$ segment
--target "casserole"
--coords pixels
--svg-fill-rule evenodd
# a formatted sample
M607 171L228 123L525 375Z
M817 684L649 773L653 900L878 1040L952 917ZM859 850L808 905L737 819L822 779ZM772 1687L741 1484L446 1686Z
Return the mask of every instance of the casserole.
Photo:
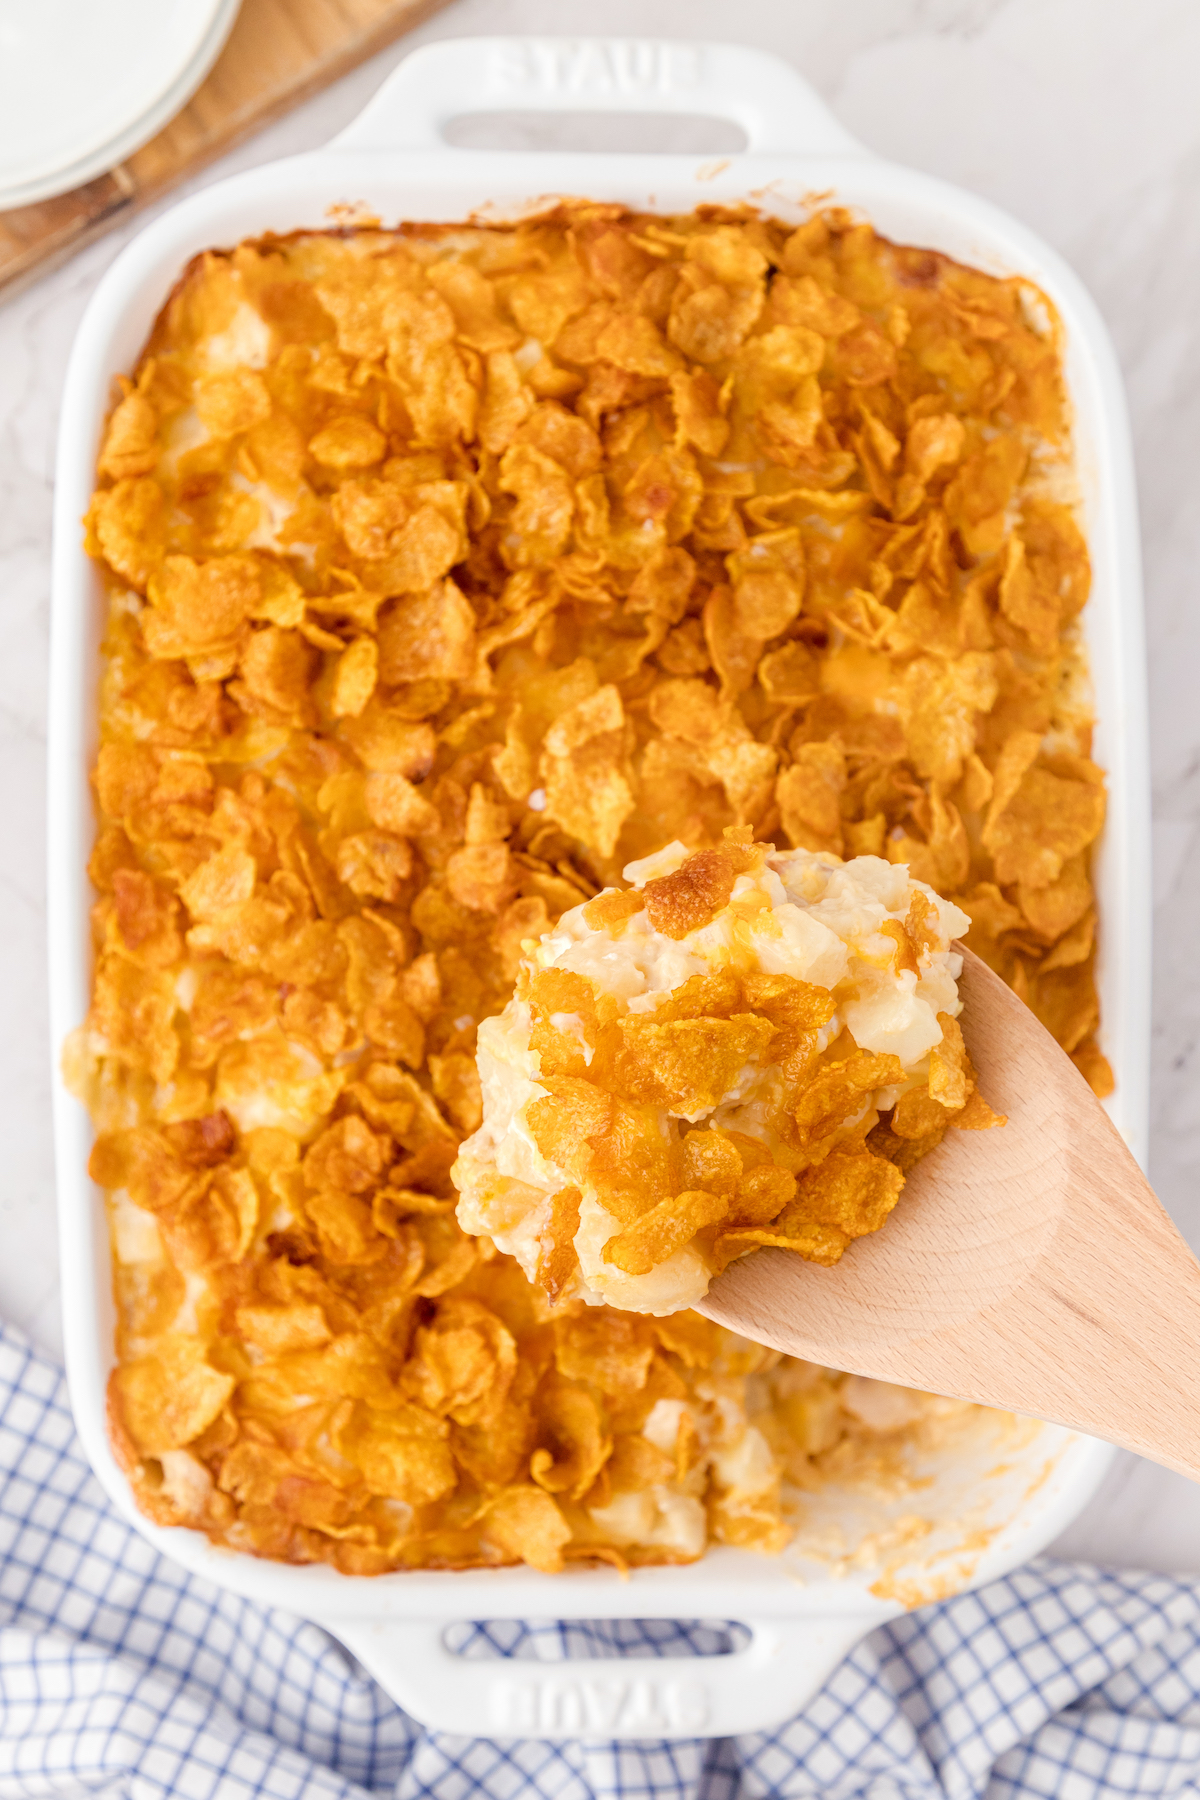
M131 244L100 285L80 331L67 377L57 497L51 710L50 920L53 1034L58 1045L87 1011L90 812L86 774L93 755L96 654L102 621L100 577L84 554L78 521L87 504L112 377L132 364L180 268L201 249L265 231L320 227L359 208L387 219L442 220L525 211L554 191L666 210L758 200L773 213L797 217L814 190L865 212L888 237L932 247L995 274L1024 274L1050 297L1063 319L1065 372L1075 412L1077 466L1095 575L1085 623L1099 719L1095 754L1110 773L1110 819L1095 870L1102 918L1103 1046L1117 1074L1111 1112L1138 1152L1144 1146L1148 988L1148 812L1135 512L1121 393L1111 351L1093 308L1069 272L1030 235L975 199L872 158L848 138L783 63L743 49L675 44L507 39L440 44L418 52L398 69L360 119L332 147L221 183L172 210ZM771 1726L797 1709L861 1633L910 1605L1001 1574L1041 1548L1087 1500L1109 1457L1107 1448L1045 1425L932 1459L920 1504L931 1528L906 1552L906 1521L884 1497L821 1494L812 1512L846 1571L722 1548L693 1566L637 1570L627 1583L606 1569L553 1577L522 1569L349 1578L327 1567L290 1568L219 1550L193 1531L156 1527L136 1513L104 1434L104 1383L112 1360L107 1241L100 1198L84 1175L92 1131L83 1108L55 1081L68 1370L82 1439L108 1492L158 1549L220 1585L329 1625L410 1713L438 1729L508 1735L642 1737L725 1735ZM750 1624L749 1647L719 1665L664 1659L634 1677L567 1666L457 1662L441 1641L452 1619L544 1615L724 1617ZM743 126L749 151L718 165L688 157L483 155L445 148L439 134L456 112L518 106L717 113ZM854 1537L836 1545L838 1523Z

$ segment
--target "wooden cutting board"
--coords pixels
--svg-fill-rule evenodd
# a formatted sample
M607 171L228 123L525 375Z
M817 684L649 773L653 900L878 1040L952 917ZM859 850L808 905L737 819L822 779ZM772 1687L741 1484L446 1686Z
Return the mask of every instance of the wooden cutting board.
M110 172L73 191L36 204L0 212L0 292L8 292L54 265L303 99L311 96L446 4L448 0L245 0L221 56L190 102L160 134Z

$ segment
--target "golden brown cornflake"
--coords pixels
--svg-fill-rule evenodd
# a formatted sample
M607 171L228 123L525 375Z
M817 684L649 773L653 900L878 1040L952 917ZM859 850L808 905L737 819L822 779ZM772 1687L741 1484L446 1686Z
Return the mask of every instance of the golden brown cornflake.
M566 1188L553 1195L550 1202L550 1217L542 1232L536 1279L552 1302L557 1300L564 1291L574 1272L575 1264L573 1241L579 1227L581 1194L577 1188Z
M145 1510L259 1554L364 1573L408 1567L686 1560L710 1538L778 1546L778 1492L740 1503L712 1475L719 1408L743 1403L745 1371L721 1336L695 1318L646 1322L568 1302L554 1321L511 1259L458 1231L448 1170L480 1107L472 1070L477 1025L508 1002L524 945L583 900L618 935L629 903L605 894L625 863L675 838L716 858L654 897L678 930L726 898L737 835L903 862L971 915L971 943L1034 1006L1099 1092L1112 1080L1097 1043L1090 849L1104 814L1088 719L1071 705L1089 557L1061 480L1069 449L1058 327L1045 298L927 251L892 244L840 210L792 224L716 207L671 219L581 202L514 225L300 233L197 257L175 287L108 421L86 531L111 593L101 692L93 1007L66 1060L98 1126L94 1176L112 1194L119 1359L111 1405L113 1439ZM702 1191L729 1207L702 1230L720 1261L739 1232L778 1235L824 1259L879 1209L964 1082L951 1045L920 1096L870 1135L866 1155L789 1186L738 1143L693 1145L675 1171L640 1099L608 1102L595 1077L622 1066L641 1093L665 1078L680 1097L689 1041L738 1037L737 1010L706 989L641 1038L574 1004L547 1008L542 1049L563 1086L555 1139L587 1146L633 1258L662 1199ZM802 995L763 988L744 1007L773 1030L772 1053L799 1080L821 1023ZM777 1414L782 1464L848 1427L829 1383ZM659 1476L693 1525L672 1540L643 1487L631 1536L620 1481ZM859 1073L844 1059L798 1133L848 1115ZM572 1218L566 1190L539 1227L549 1286ZM641 1432L660 1400L683 1409L670 1452ZM915 906L902 931L918 957L929 925ZM973 1088L955 1123L988 1122Z
M824 1160L802 1177L797 1193L768 1228L739 1228L717 1237L715 1251L722 1263L757 1245L790 1249L806 1259L827 1267L835 1264L853 1239L877 1231L895 1205L904 1184L904 1173L892 1162L862 1143L848 1148L836 1147Z
M652 927L669 937L678 939L703 926L728 903L737 876L751 865L741 845L726 843L710 850L698 852L671 874L651 880L645 887L645 906Z

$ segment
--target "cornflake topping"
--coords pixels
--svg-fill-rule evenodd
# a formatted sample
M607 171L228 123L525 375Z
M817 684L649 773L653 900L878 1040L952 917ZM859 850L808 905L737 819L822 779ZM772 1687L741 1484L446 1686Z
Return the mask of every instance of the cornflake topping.
M779 1549L807 1488L854 1478L876 1446L899 1482L934 1407L793 1363L681 1314L652 1318L566 1299L455 1220L455 1157L484 1120L476 1060L479 1026L512 1001L524 946L593 903L580 934L612 941L638 910L675 957L718 908L736 904L725 846L814 853L821 880L839 880L835 858L874 858L945 897L971 921L967 940L1029 1003L1095 1084L1110 1081L1096 1034L1090 846L1100 832L1102 773L1090 761L1090 712L1076 620L1087 596L1058 333L1052 307L1028 286L884 240L840 210L788 223L746 210L636 215L617 205L567 203L518 223L351 229L268 237L197 257L183 274L122 386L102 443L86 540L109 590L95 786L93 1001L65 1064L97 1127L93 1174L109 1196L117 1312L117 1364L110 1388L110 1433L139 1505L156 1519L291 1562L357 1572L593 1560L687 1560L712 1541ZM623 1046L602 1087L580 1000L545 1005L537 1054L548 1082L580 1084L562 1119L658 1107L713 1143L717 1164L669 1166L660 1197L707 1196L692 1238L776 1231L824 1170L859 1162L887 1187L962 1091L918 1080L892 1111L916 1133L850 1156L855 1108L864 1110L884 1077L848 1103L847 1031L745 989L778 974L733 966L702 978L726 985L676 1016L596 993L596 1031ZM814 1035L829 1115L792 1116L786 1156L745 1124L702 1122L727 1102L727 1071L784 1082ZM590 1254L605 1280L654 1281L661 1242L623 1200ZM557 1177L544 1239L551 1283L573 1280L572 1187ZM623 869L675 841L706 858L615 893ZM809 1212L803 1241L836 1246L848 1209ZM921 967L914 901L883 908ZM881 932L878 955L903 968L901 936Z

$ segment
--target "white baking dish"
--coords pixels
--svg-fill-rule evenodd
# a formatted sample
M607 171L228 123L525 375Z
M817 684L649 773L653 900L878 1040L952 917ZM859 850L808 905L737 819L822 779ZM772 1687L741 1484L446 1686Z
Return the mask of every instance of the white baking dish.
M326 226L333 206L357 203L386 220L458 220L485 206L493 216L524 210L549 194L584 195L662 211L753 199L782 216L801 216L804 197L818 192L860 209L889 237L938 249L991 272L1026 274L1054 300L1067 330L1066 362L1095 582L1086 620L1099 724L1095 754L1109 772L1110 810L1098 866L1104 1047L1117 1073L1111 1113L1140 1157L1146 1142L1149 978L1149 806L1136 510L1123 397L1113 353L1096 309L1070 270L1031 234L986 204L938 181L877 159L848 137L812 92L781 60L741 48L673 43L510 39L449 41L418 50L397 69L357 122L328 148L243 174L200 192L157 220L119 256L94 295L75 342L67 377L58 463L50 720L49 915L53 1043L58 1047L89 1006L88 858L94 826L86 771L92 761L102 589L79 532L114 374L130 369L173 282L195 252L266 231ZM67 1368L78 1427L93 1465L112 1499L160 1551L218 1585L330 1626L412 1715L439 1729L472 1734L654 1738L730 1734L774 1726L799 1707L861 1634L900 1611L901 1601L981 1583L1017 1566L1053 1538L1091 1497L1110 1450L1053 1426L1030 1427L1026 1443L935 1460L930 1487L905 1505L931 1519L933 1530L890 1582L869 1553L838 1579L818 1567L721 1548L690 1567L639 1571L626 1581L606 1569L552 1576L517 1570L347 1578L326 1567L290 1568L215 1548L196 1532L156 1528L136 1513L104 1434L104 1385L113 1360L109 1252L101 1198L85 1176L92 1127L55 1075L55 1113ZM753 1633L744 1652L721 1659L553 1665L458 1660L443 1647L443 1628L454 1619L546 1616L717 1617L747 1622ZM442 129L455 114L518 108L674 112L731 118L747 133L747 153L705 164L693 156L485 154L447 147ZM828 1519L857 1505L854 1534L895 1521L896 1509L824 1496Z

